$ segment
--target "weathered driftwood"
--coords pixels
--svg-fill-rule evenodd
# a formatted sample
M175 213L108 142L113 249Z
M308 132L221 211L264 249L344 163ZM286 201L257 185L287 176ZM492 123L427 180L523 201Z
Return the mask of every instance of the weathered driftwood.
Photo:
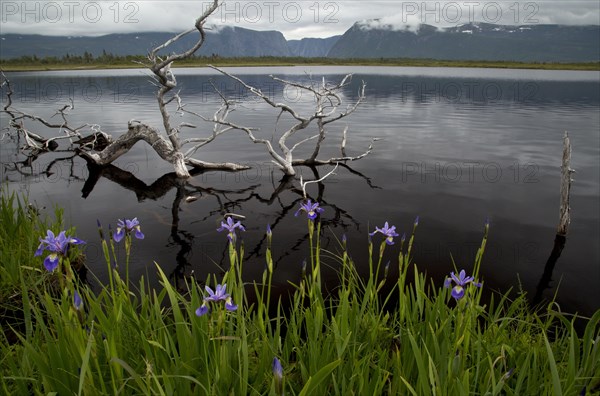
M110 164L121 156L129 151L138 141L142 140L149 144L157 153L161 158L173 165L176 173L179 177L187 177L190 175L185 165L190 165L194 167L210 169L217 169L240 170L247 169L248 167L231 163L227 163L213 164L185 157L183 153L173 147L171 142L163 137L156 129L135 121L130 121L128 131L100 152L94 153L81 150L79 153L86 161L102 166Z
M86 124L77 128L72 128L68 123L66 112L74 108L72 100L70 105L65 105L55 113L55 116L60 114L63 121L62 123L52 123L39 116L33 115L17 110L12 107L12 99L13 91L10 81L6 76L0 69L0 76L2 79L0 83L0 88L5 88L7 101L2 111L10 116L10 121L7 128L13 128L17 133L17 137L23 136L26 147L37 152L46 151L53 151L58 148L57 140L76 136L81 137L78 131L86 126ZM25 126L26 120L37 122L49 128L59 129L65 133L65 136L59 136L48 139L28 130Z
M567 235L570 222L570 189L572 180L570 175L576 171L570 168L571 152L571 142L566 131L563 138L563 150L561 170L561 181L560 194L561 198L560 205L559 223L557 231L557 235L563 236Z
M559 223L552 250L550 255L546 263L543 274L538 283L534 297L532 301L535 306L543 301L543 294L545 290L549 288L554 268L560 257L566 243L566 237L570 223L570 189L572 180L570 175L576 171L570 168L571 152L571 142L566 131L563 137L563 151L561 169L560 203L559 218Z

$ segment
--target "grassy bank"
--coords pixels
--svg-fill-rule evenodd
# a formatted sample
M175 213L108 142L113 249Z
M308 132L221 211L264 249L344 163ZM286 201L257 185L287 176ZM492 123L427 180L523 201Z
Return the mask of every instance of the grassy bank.
M582 63L538 63L491 61L464 61L421 59L347 59L325 58L279 57L258 57L228 58L197 57L176 62L175 67L203 67L210 63L216 66L235 66L252 67L309 65L313 66L324 65L387 66L424 67L454 67L487 68L532 69L555 70L600 70L600 62ZM8 71L75 70L137 68L141 67L138 62L143 62L145 58L141 56L131 56L117 57L111 56L106 58L85 59L78 57L72 57L59 59L54 57L50 58L25 57L14 59L0 59L0 69Z
M13 290L0 303L19 307L19 323L2 321L0 373L3 394L103 394L318 395L379 394L402 395L551 395L596 394L600 391L600 310L589 320L582 336L576 334L571 317L555 310L554 304L541 312L533 312L522 295L513 300L497 294L486 307L480 303L486 284L478 275L488 237L487 225L475 262L467 266L473 277L428 280L423 269L411 263L411 253L418 220L409 236L400 238L392 227L383 227L372 236L368 277L359 277L350 256L352 249L342 237L336 252L320 249L319 208L305 206L298 219L298 233L310 235L306 267L294 282L294 291L288 303L272 299L271 281L273 273L270 245L275 236L267 228L266 263L243 263L242 227L234 220L223 223L223 238L229 237L228 253L230 265L223 275L210 276L205 282L211 291L192 281L186 293L178 293L158 264L154 265L162 283L158 290L150 290L142 278L135 289L124 281L131 244L142 244L143 226L131 222L116 226L114 236L102 228L98 229L111 280L97 293L68 275L71 264L86 248L74 238L68 252L60 250L58 266L52 273L43 267L53 259L51 246L39 258L33 255L48 226L20 200L3 192L1 206L1 226L2 289ZM340 279L337 288L328 291L321 282L321 267L325 263L337 265ZM252 284L243 283L244 266L266 266L262 279ZM57 236L62 226L54 221L50 227ZM125 262L116 261L118 251L125 252ZM258 301L251 304L248 295L254 290ZM12 343L6 335L14 331L18 336ZM13 274L5 282L4 272ZM216 286L227 284L225 291Z

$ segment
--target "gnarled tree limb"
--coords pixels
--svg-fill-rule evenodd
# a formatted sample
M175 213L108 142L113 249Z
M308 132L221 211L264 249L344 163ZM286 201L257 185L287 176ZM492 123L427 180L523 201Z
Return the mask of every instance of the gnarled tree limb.
M358 99L343 111L337 111L343 102L342 98L339 92L350 83L352 76L347 74L338 84L327 84L324 78L319 86L311 84L303 84L271 76L273 80L282 84L298 88L311 94L315 100L315 108L313 113L303 116L286 103L276 102L259 89L248 84L239 78L217 67L208 65L212 68L239 83L260 99L272 107L279 110L276 125L284 112L288 114L294 119L293 125L283 132L277 142L279 151L273 147L271 140L257 138L251 128L235 124L225 120L233 103L217 90L223 101L223 106L228 110L214 117L211 121L223 127L237 129L245 132L253 143L259 143L264 144L274 163L288 176L295 176L294 166L302 165L306 166L332 164L360 159L371 153L373 148L372 143L364 153L358 156L347 156L345 150L347 139L347 127L344 131L341 145L342 157L321 160L317 159L323 142L327 134L327 125L346 117L353 113L365 99L365 83L363 82L358 93ZM308 128L315 119L318 129L318 134L304 138L290 146L288 142L295 134ZM294 159L293 152L301 145L313 140L317 140L310 157L303 159Z

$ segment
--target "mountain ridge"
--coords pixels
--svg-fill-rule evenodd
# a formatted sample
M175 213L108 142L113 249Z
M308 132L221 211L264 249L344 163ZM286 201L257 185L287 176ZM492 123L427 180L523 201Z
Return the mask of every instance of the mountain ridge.
M237 27L223 27L207 31L207 40L195 55L226 57L259 57L263 56L284 57L377 58L398 58L452 60L514 61L529 62L591 62L600 60L600 25L571 26L567 25L526 25L514 26L483 23L469 23L441 29L430 25L423 24L406 29L394 28L388 25L378 26L372 21L358 21L342 35L323 38L306 38L299 40L286 40L280 31L259 31ZM25 56L45 57L49 56L82 55L86 52L95 57L108 53L119 56L130 55L141 55L172 38L175 34L168 32L150 32L146 33L118 33L95 37L83 36L54 36L11 34L0 34L0 58L7 59ZM190 34L169 46L168 52L182 52L194 44L198 35Z
M483 23L469 23L441 29L430 25L422 24L416 29L405 29L375 28L367 26L364 20L354 24L334 45L327 56L335 58L351 58L355 57L368 58L425 58L451 60L478 60L501 61L542 62L575 62L598 61L600 57L600 26L594 25L571 26L567 25L522 25L514 26Z

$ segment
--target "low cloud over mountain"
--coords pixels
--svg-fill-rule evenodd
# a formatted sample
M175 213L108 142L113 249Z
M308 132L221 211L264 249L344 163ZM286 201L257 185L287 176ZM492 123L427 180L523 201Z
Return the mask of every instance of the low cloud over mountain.
M600 26L534 25L515 26L480 23L472 23L444 28L421 24L416 21L398 21L390 17L357 22L341 36L286 41L282 33L277 31L259 31L235 27L214 27L209 32L205 43L196 55L229 57L288 56L350 58L421 58L451 60L473 60L547 62L584 62L600 60ZM153 32L147 33L113 34L96 37L71 36L67 37L13 34L0 35L0 57L6 59L25 55L48 56L81 55L86 51L96 57L104 52L116 55L142 55L171 38L173 33ZM169 51L179 52L190 47L196 38L196 34L190 34L169 47Z

